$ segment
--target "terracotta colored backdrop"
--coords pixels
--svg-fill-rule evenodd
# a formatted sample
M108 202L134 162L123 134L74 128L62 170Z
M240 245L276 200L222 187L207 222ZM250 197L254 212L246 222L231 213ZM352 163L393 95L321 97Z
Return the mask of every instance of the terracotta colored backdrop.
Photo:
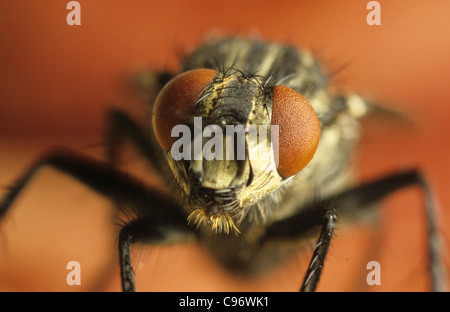
M381 26L367 26L367 1L280 1L275 5L260 1L81 1L81 26L67 26L67 1L17 1L0 2L0 199L6 193L6 189L35 158L52 145L63 145L100 158L105 111L112 106L124 107L142 122L147 118L145 107L136 101L126 83L126 77L142 68L177 69L177 50L188 50L210 33L251 35L307 47L318 54L332 72L346 66L335 77L335 85L344 90L359 92L406 113L413 123L402 123L397 120L377 118L368 121L361 130L364 136L355 161L358 178L366 179L407 167L420 166L429 178L440 205L440 221L443 228L450 225L450 198L447 191L450 182L448 117L450 112L448 77L450 70L450 28L448 17L449 1L381 1ZM116 250L117 227L108 201L63 175L45 168L28 187L0 226L0 290L57 290L61 291L120 290ZM319 290L387 290L427 290L427 260L424 247L425 232L420 192L413 188L397 193L383 203L378 228L364 225L339 229L330 251ZM138 290L243 290L296 291L302 279L310 253L300 254L262 278L250 280L232 276L220 268L199 245L136 248L134 255ZM74 259L82 265L81 286L68 286L66 264ZM381 286L368 286L366 265L371 259L381 263ZM145 164L139 161L137 165L124 167L153 183L159 183ZM128 163L138 158L129 147L123 158ZM444 242L449 243L447 231Z

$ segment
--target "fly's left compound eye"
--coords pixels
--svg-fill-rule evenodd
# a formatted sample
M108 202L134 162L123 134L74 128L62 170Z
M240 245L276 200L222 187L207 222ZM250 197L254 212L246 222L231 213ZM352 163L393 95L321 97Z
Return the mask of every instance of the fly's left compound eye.
M279 136L278 145L274 142L274 148L278 148L279 157L278 172L282 177L287 178L294 175L304 168L311 160L318 146L320 135L320 125L319 120L314 110L308 101L301 95L295 91L285 86L274 86L273 103L271 125L279 125Z
M212 80L217 73L216 71L209 69L195 69L182 73L171 80L162 88L155 101L153 111L153 126L156 137L160 146L166 151L170 150L172 145L178 139L171 136L171 132L174 126L187 123L195 109L195 105L204 90Z

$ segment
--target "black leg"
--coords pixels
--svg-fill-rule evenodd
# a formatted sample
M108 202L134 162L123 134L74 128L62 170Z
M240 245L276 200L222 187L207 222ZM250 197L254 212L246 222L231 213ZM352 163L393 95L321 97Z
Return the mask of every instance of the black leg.
M130 246L132 242L132 237L127 231L127 227L124 227L121 231L119 235L119 260L122 289L123 292L134 292L136 291L134 279L134 273L132 267L130 252Z
M190 237L184 233L180 233L181 235L178 239L174 239L176 231L171 225L166 230L162 228L152 220L143 219L141 220L135 220L123 227L119 236L119 257L122 288L123 292L132 292L136 291L130 253L130 246L139 241L164 241L168 242L185 241ZM150 137L150 133L146 134L142 130L130 117L123 112L118 110L111 110L108 117L107 140L107 156L113 166L117 165L118 154L122 140L129 140L136 147L138 152L161 172L162 164L157 164L161 159L160 154L151 143L156 141ZM179 228L183 229L186 225L186 220L184 216L178 219ZM123 210L122 205L116 201L116 208ZM163 234L171 232L170 238ZM176 218L171 215L172 223ZM182 231L189 232L188 228Z
M302 292L313 292L316 290L323 266L324 262L328 249L335 227L337 217L333 210L329 210L325 215L324 221L319 239L314 250L313 256L309 266L301 289L299 290Z
M141 155L147 160L156 168L160 168L161 166L156 165L158 153L154 149L150 142L152 141L135 122L125 113L119 110L114 109L109 111L107 116L106 139L106 158L114 169L118 168L118 160L121 144L123 140L128 140L132 143L139 153ZM114 204L117 211L122 211L127 212L126 206L116 201ZM129 219L128 215L125 216Z
M136 96L144 103L152 107L155 99L162 87L174 77L174 74L166 71L161 72L157 72L150 70L141 72L134 76L131 82L131 88L134 89Z
M122 285L123 292L132 292L136 291L130 254L130 246L135 243L152 244L173 244L195 240L195 235L192 229L187 224L185 216L180 214L174 214L169 211L166 216L149 216L139 219L134 220L122 228L119 237L119 257ZM165 218L171 222L164 222ZM161 207L165 209L169 207Z
M6 214L16 198L42 166L50 166L75 178L92 189L134 212L136 218L123 227L119 236L119 252L123 289L127 291L134 291L134 284L129 250L130 244L137 242L159 243L166 244L186 241L194 237L194 231L187 225L186 217L179 207L170 200L164 197L156 190L147 188L129 176L118 171L113 170L110 164L89 158L68 150L58 150L49 154L36 163L20 178L12 189L0 203L0 219Z
M140 154L150 161L150 163L155 164L158 159L159 152L156 150L152 144L152 138L150 137L150 133L146 134L142 130L127 114L119 110L111 110L108 115L107 138L107 156L113 165L116 165L119 148L122 140L127 139L131 141L135 146Z
M95 191L116 201L123 201L129 203L131 199L137 196L141 193L145 194L150 191L142 187L139 182L126 175L113 170L110 165L102 161L95 160L66 149L58 149L48 154L34 164L16 183L0 204L0 218L5 214L13 202L27 184L43 166L50 166L75 178Z
M313 203L297 214L288 219L277 222L270 227L264 240L266 241L270 240L287 239L293 240L303 237L312 229L322 224L323 216L326 215L331 207L335 208L338 215L347 216L351 216L396 191L405 187L416 185L422 188L424 195L425 210L427 219L428 235L428 252L430 260L431 284L432 291L444 291L446 288L446 274L440 256L440 238L436 225L434 213L434 206L430 190L424 178L421 173L415 170L407 171L393 174L361 185L337 195L320 201L320 203ZM322 267L327 249L317 248L313 256L316 257L316 253L325 253L316 259ZM312 285L308 287L313 290L317 285ZM324 224L323 229L327 228Z

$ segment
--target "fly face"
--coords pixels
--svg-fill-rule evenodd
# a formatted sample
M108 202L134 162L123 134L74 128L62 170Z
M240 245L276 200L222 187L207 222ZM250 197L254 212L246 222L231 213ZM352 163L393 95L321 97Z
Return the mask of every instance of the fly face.
M203 157L194 157L189 163L185 180L190 182L190 206L195 209L191 214L191 219L198 225L204 221L209 219L214 230L223 228L227 234L231 228L238 233L234 218L239 223L248 212L245 208L251 205L279 186L281 179L277 172L272 150L269 127L271 118L271 96L269 87L264 88L256 78L242 77L235 75L218 74L213 83L206 89L193 114L204 120L202 145ZM262 157L252 157L259 151ZM213 139L209 140L212 132L208 129L213 129ZM211 140L216 140L212 149Z
M319 121L309 103L296 92L288 88L274 85L269 79L231 69L224 72L216 72L206 69L196 69L184 73L176 77L165 86L156 100L153 113L155 134L161 147L166 151L165 156L182 192L183 198L183 205L189 214L188 221L197 225L207 224L214 232L239 233L238 226L260 200L267 196L304 167L311 159L317 147L320 134ZM301 114L306 121L307 127L298 126L298 119L289 119L289 114ZM297 155L292 164L292 152ZM299 149L298 142L304 143ZM199 84L195 88L190 84ZM179 134L183 135L177 140Z

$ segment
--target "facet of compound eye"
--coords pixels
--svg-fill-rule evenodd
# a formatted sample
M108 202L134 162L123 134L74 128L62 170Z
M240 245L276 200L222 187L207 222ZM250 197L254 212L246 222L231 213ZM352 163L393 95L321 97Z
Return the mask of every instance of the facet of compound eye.
M287 178L294 175L304 168L312 160L318 145L321 131L319 120L313 108L307 100L297 92L285 86L274 86L273 103L271 125L279 125L279 138L278 143L273 141L274 149L278 148L279 156L278 172L282 177Z
M210 69L195 69L183 73L175 77L164 86L156 98L153 110L152 119L154 131L159 144L165 151L170 150L172 145L176 140L176 137L171 137L171 132L174 126L186 124L191 117L198 100L204 90L211 82L217 72Z

